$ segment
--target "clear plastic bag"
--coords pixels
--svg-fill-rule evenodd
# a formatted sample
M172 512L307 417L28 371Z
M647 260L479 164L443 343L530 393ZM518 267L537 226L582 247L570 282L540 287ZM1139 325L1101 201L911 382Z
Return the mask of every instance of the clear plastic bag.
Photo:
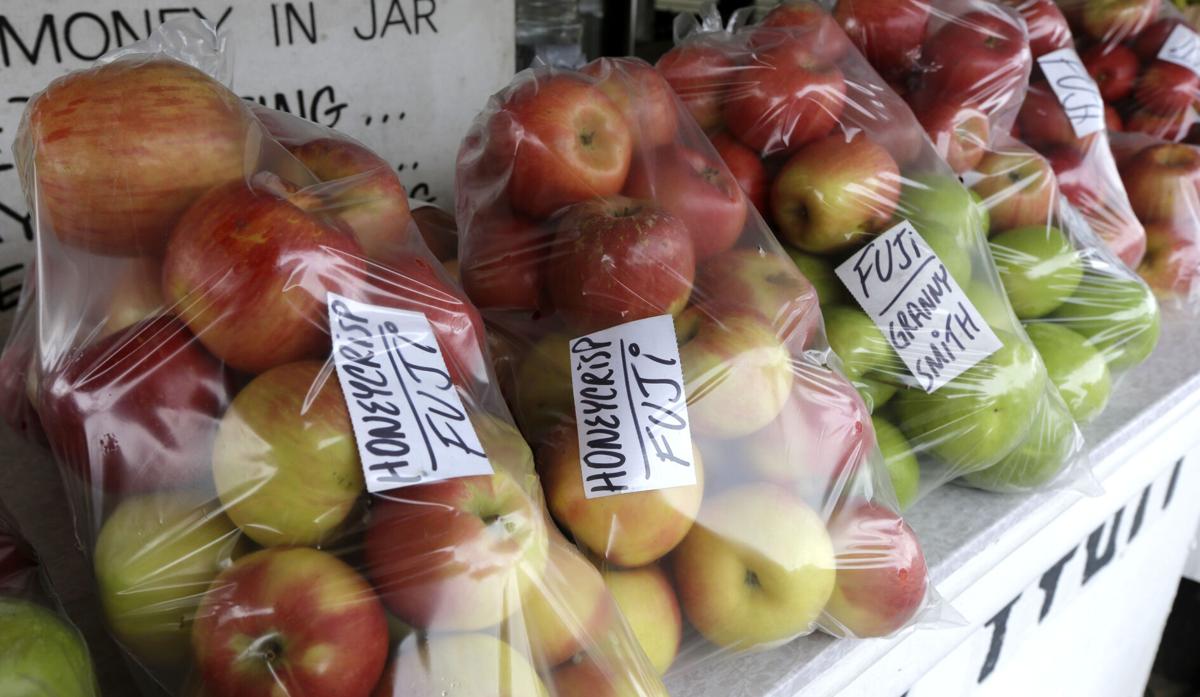
M536 444L538 468L553 517L600 563L614 590L640 583L655 600L625 611L633 626L653 626L672 637L648 642L657 667L678 673L715 654L768 648L821 628L840 635L880 636L934 617L921 547L901 517L877 448L869 413L827 346L815 289L785 255L700 129L656 69L637 59L599 59L576 72L540 68L523 72L489 101L465 139L459 153L457 213L463 280L497 338L499 378L523 432Z
M585 689L651 697L666 691L595 570L550 523L529 447L513 425L491 370L481 318L425 246L397 176L382 159L348 138L288 115L248 106L209 74L222 74L221 44L204 25L174 21L112 59L57 80L30 101L18 140L19 167L38 227L37 283L28 286L36 409L68 488L108 623L150 694L272 694L373 697L461 694L567 695L584 693L556 687L558 670L583 677ZM15 337L8 351L25 350Z
M82 636L65 616L40 569L36 556L24 539L11 514L0 504L0 694L18 697L49 695L56 697L96 697L100 694L88 649Z

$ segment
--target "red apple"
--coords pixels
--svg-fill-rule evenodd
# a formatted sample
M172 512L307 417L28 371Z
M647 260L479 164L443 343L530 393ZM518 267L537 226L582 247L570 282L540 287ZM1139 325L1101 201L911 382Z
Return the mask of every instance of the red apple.
M756 53L753 62L739 72L737 80L738 89L729 91L724 104L723 115L729 131L741 141L764 156L782 152L793 152L805 144L827 135L837 123L844 107L846 87L841 71L835 66L822 59L801 39L792 39Z
M568 210L559 221L552 247L545 283L558 311L579 330L593 330L666 313L675 314L682 310L689 296L695 271L695 254L691 235L681 220L647 202L614 196L580 203Z
M1110 45L1096 44L1084 52L1080 57L1088 72L1096 82L1102 97L1106 101L1113 102L1121 100L1132 91L1139 68L1138 58L1132 50L1121 44Z
M1106 105L1104 113L1106 129L1111 133L1124 131L1125 127L1118 111L1112 106Z
M1168 115L1158 114L1146 109L1140 109L1127 116L1123 130L1134 133L1143 133L1167 141L1180 141L1187 137L1197 122L1196 113L1191 109L1181 109Z
M930 88L969 105L981 106L996 101L997 96L1019 88L1028 80L1032 60L1028 44L1019 22L998 10L979 10L965 14L947 23L925 43L923 61L929 68L928 84Z
M500 110L493 115L488 127L489 142L484 157L507 163L511 171L508 182L511 204L516 211L540 219L576 202L617 193L626 179L633 150L633 132L621 109L589 78L567 73L557 73L520 82L504 96Z
M1168 16L1153 22L1137 35L1132 45L1136 55L1144 63L1150 63L1157 59L1158 54L1169 35L1179 24L1184 24L1183 20L1177 17Z
M1071 31L1065 17L1053 0L1005 0L1007 4L1017 10L1027 25L1031 52L1034 58L1059 49L1071 47L1073 44Z
M781 237L802 251L825 253L845 250L882 231L890 223L900 195L901 181L898 166L885 149L860 132L848 137L838 133L806 146L790 158L776 177L772 187L770 203L777 230Z
M282 364L310 358L323 358L329 352L326 306L327 292L349 295L362 276L362 254L356 242L300 206L313 204L309 196L281 191L280 181L257 177L248 184L240 181L211 190L186 212L172 234L164 261L163 292L165 299L208 349L233 368L254 374Z
M981 161L977 169L980 179L970 188L982 198L982 204L989 212L990 232L994 233L1032 225L1048 225L1052 222L1057 191L1056 179L1049 162L1036 152L1015 146L1008 146L1002 151L990 151Z
M1102 167L1091 158L1070 147L1053 149L1046 156L1055 172L1060 191L1087 219L1093 230L1122 261L1132 268L1136 268L1145 250L1145 233L1141 224L1126 203L1117 199L1113 193L1102 194L1097 185L1102 184L1106 177Z
M193 645L199 670L208 689L217 694L240 697L269 697L280 694L319 694L330 697L368 697L383 672L389 649L386 615L372 587L349 566L328 553L306 548L267 549L242 558L219 575L200 604L193 631Z
M726 133L722 132L712 137L711 141L719 156L721 157L733 178L761 215L766 215L767 177L766 169L757 154Z
M713 132L720 128L722 123L721 108L726 88L739 80L740 71L726 46L699 42L677 46L662 56L655 66L670 85L701 128L707 132Z
M538 308L542 288L543 264L549 245L549 233L539 224L523 219L502 217L497 220L489 220L480 225L468 242L461 269L462 285L474 304L480 309L533 310Z
M627 657L619 656L598 658L591 653L583 653L555 669L549 678L553 697L669 697L667 690L655 675L647 671L634 668Z
M1157 222L1146 226L1147 243L1146 254L1138 269L1139 273L1155 291L1163 295L1187 298L1193 296L1200 283L1200 243L1194 229L1174 222Z
M636 157L623 193L631 198L652 201L659 207L679 219L691 235L695 258L698 262L732 248L743 231L747 215L747 200L737 183L723 164L701 152L676 144L670 144Z
M784 36L803 36L819 57L830 62L837 62L851 49L851 42L832 15L813 0L790 0L774 7L757 25L750 38L751 46L757 49L766 44L777 42ZM777 31L763 31L759 30L781 30Z
M455 258L458 253L457 223L453 215L436 206L430 205L424 205L411 209L411 215L416 225L426 246L437 259L444 262Z
M598 638L610 633L614 627L616 611L612 597L606 592L604 580L594 566L570 543L556 535L550 546L546 567L543 573L523 580L518 614L534 665L547 669L564 662ZM509 636L521 637L519 631L512 631Z
M163 250L172 226L194 201L213 186L240 179L253 120L237 96L198 69L172 59L117 60L60 78L27 106L28 129L34 161L40 224L63 242L105 255L157 254Z
M1039 82L1029 87L1017 117L1017 127L1022 141L1040 150L1044 150L1061 146L1078 147L1082 149L1080 140L1076 135L1070 120L1058 99L1045 82Z
M1171 62L1156 60L1147 67L1138 79L1134 91L1134 98L1140 107L1160 115L1169 115L1192 108L1200 98L1200 78L1190 69Z
M522 579L541 576L547 558L547 529L534 492L528 489L532 463L528 448L515 430L491 419L476 431L495 468L494 475L461 477L393 490L373 498L365 545L366 565L386 607L401 620L419 629L455 631L481 629L501 622L519 606Z
M990 123L986 114L978 109L945 101L930 100L919 96L913 101L915 114L931 140L936 151L957 174L974 168L982 157L990 137Z
M926 561L915 533L898 515L876 503L860 500L849 503L835 515L829 526L830 536L834 546L837 566L836 586L824 613L832 620L830 629L836 634L863 638L889 635L904 627L924 604L928 582Z
M47 444L36 406L39 400L38 377L39 370L35 360L35 344L33 316L19 310L6 344L0 356L0 416L12 431L25 439L42 444Z
M632 130L634 142L645 149L673 142L678 130L678 116L674 94L671 87L659 72L646 62L635 58L619 58L601 57L582 67L581 72L595 78L599 87L621 111Z
M369 259L385 264L406 253L411 246L410 239L413 220L406 192L397 174L387 162L361 144L343 137L323 137L290 147L290 151L321 181L329 183L322 190L322 212L334 215L344 221Z
M205 351L194 336L176 320L166 315L148 319L81 349L67 358L63 366L46 376L40 399L42 422L58 457L87 481L114 494L186 487L209 473L211 448L219 417L229 400L227 381L220 363Z
M1079 9L1079 23L1084 33L1093 40L1103 43L1118 43L1136 36L1157 16L1162 0L1090 0Z
M893 2L880 2L876 0L839 0L834 13L835 17L851 40L885 79L891 80L904 75L911 69L920 56L921 46L925 39L931 6L924 0L897 0Z
M1200 210L1200 149L1185 144L1163 143L1144 148L1121 165L1121 175L1134 210L1140 220L1146 224L1179 220L1192 220L1195 211Z
M717 315L726 312L749 311L771 323L778 335L797 350L805 349L821 321L816 291L791 260L772 251L748 248L732 250L709 260L699 268L691 303Z

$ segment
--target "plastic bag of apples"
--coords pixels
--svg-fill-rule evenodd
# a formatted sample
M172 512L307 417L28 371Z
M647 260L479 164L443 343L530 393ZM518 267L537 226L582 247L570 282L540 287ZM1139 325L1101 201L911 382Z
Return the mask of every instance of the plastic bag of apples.
M199 695L276 694L351 697L435 697L461 693L502 695L665 694L665 689L620 613L600 574L550 523L529 447L514 426L492 376L480 316L430 255L410 217L405 191L391 167L358 143L293 117L251 107L195 65L220 65L222 43L206 26L171 22L146 42L52 83L29 102L18 141L20 172L38 224L37 285L26 300L35 306L35 406L66 482L109 626L150 694Z
M10 513L0 504L0 695L53 695L57 697L95 697L100 694L88 649L81 634L65 617L43 574L34 553L25 540Z
M657 63L691 109L714 114L710 133L728 160L769 191L768 219L796 264L819 283L828 339L872 411L886 460L893 463L920 463L921 492L958 477L975 486L1011 492L1076 481L1087 472L1080 433L1007 300L987 245L988 213L939 156L905 103L870 66L832 16L812 2L784 5L758 24L731 31L694 31ZM941 271L930 296L927 273L894 237L899 229L921 241L922 258ZM969 326L945 315L948 304L975 322Z

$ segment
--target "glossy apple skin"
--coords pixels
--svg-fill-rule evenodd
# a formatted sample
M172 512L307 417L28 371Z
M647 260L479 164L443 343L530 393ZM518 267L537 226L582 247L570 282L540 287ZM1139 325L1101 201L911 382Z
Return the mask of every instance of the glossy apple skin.
M275 695L317 693L331 697L368 697L381 675L388 655L388 634L384 610L371 586L349 566L328 553L306 548L267 549L244 557L219 575L201 602L193 634L193 644L198 668L209 690L232 697L271 697Z
M913 97L913 106L916 117L928 135L938 153L956 173L962 173L974 168L983 156L990 141L991 126L987 115L982 111L973 107L960 105L923 92Z
M1168 16L1155 21L1138 34L1133 42L1132 47L1139 60L1145 63L1150 63L1157 59L1158 54L1163 44L1174 28L1184 22L1180 18Z
M488 124L488 141L484 157L499 163L510 163L508 194L514 211L542 220L565 206L599 196L607 196L619 192L627 175L633 151L634 137L629 124L618 106L588 77L562 73L522 81L507 94Z
M395 656L389 663L371 697L550 697L544 684L525 656L502 639L484 634L468 633L427 637L414 633L404 638L395 649Z
M548 261L546 284L558 312L580 330L593 330L660 314L675 314L682 310L690 294L696 263L692 237L682 220L648 202L616 196L580 203L568 210L559 221Z
M726 133L720 133L712 137L711 141L718 154L724 162L730 173L749 201L761 215L767 215L766 203L768 182L766 169L757 154Z
M776 153L793 152L805 144L827 135L835 126L844 109L846 88L842 73L837 67L819 58L806 42L785 36L782 41L756 52L753 61L738 73L738 88L727 94L722 111L726 126L735 137L765 157Z
M925 40L930 11L928 3L911 0L902 0L895 2L878 2L874 0L842 0L837 3L834 16L851 40L886 80L896 79L909 71L920 57L922 44Z
M1200 243L1194 230L1173 222L1160 222L1147 225L1147 246L1146 255L1138 269L1139 273L1155 291L1166 297L1180 297L1186 299L1194 296L1200 288Z
M899 167L886 150L859 132L848 139L843 134L833 134L803 148L788 160L773 181L770 203L777 231L784 240L802 251L828 253L843 251L882 231L890 221L900 195Z
M410 252L397 256L389 266L372 265L367 268L365 285L357 289L364 301L379 306L422 313L431 325L452 381L463 387L486 382L485 337L484 323L478 309L469 301L464 292L451 282L445 269L425 254Z
M595 567L564 539L555 534L549 548L546 568L542 574L523 580L519 612L533 663L540 668L547 669L564 662L598 638L612 631L616 617L613 599L606 591L604 581Z
M981 197L983 206L989 211L990 230L994 233L1025 226L1047 225L1051 222L1057 189L1054 173L1048 161L1035 152L1014 146L1003 151L989 152L978 165L977 172L982 176L971 189Z
M1146 249L1146 236L1144 228L1133 213L1132 208L1118 197L1108 192L1102 193L1096 188L1096 184L1103 184L1111 171L1108 164L1089 157L1070 147L1052 149L1045 154L1055 172L1060 191L1079 210L1092 226L1093 230L1120 259L1131 268L1137 268Z
M782 30L798 35L803 35L820 58L835 63L843 58L852 46L850 39L838 24L836 19L813 0L800 0L780 4L774 8L756 25L757 29L768 30ZM755 35L751 34L751 46L756 43Z
M781 487L762 483L736 487L706 501L695 526L672 557L679 598L688 620L706 639L725 649L742 650L765 647L811 631L835 584L834 552L822 519L799 499Z
M1080 25L1085 35L1098 42L1105 43L1117 43L1138 35L1158 14L1162 0L1092 0L1080 9Z
M1200 78L1188 68L1169 62L1156 60L1145 69L1137 80L1133 93L1136 103L1147 110L1160 115L1168 116L1181 111L1186 111L1200 99Z
M42 422L59 459L86 481L111 493L132 493L186 487L205 476L218 420L229 400L229 387L224 369L179 322L169 316L157 316L83 348L45 378L40 398Z
M672 88L700 127L707 132L714 132L720 128L723 122L721 108L727 86L739 71L727 47L696 42L676 46L661 57L656 64L657 69Z
M1034 58L1073 45L1072 35L1066 18L1053 0L1005 0L1006 4L1016 9L1026 23L1028 29L1030 49Z
M496 472L492 475L469 476L401 488L373 497L365 544L367 569L386 607L401 620L419 629L475 631L501 622L518 607L521 578L540 576L546 564L547 534L543 514L527 488L532 470L529 449L514 429L485 426L476 430Z
M1030 87L1020 108L1016 122L1020 139L1031 146L1040 150L1056 147L1079 147L1080 143L1063 108L1049 87L1045 82L1038 82Z
M603 57L594 60L581 68L581 72L596 79L598 86L620 110L631 128L635 146L642 148L652 148L672 142L678 131L679 118L674 94L671 86L653 66L639 59Z
M927 591L928 577L925 559L915 534L899 515L876 503L860 500L851 502L833 516L829 529L837 560L837 582L824 613L832 620L833 633L861 638L887 636L903 628L923 605Z
M798 350L806 348L820 324L820 312L816 290L790 260L774 253L755 248L733 250L712 258L701 266L697 274L692 303L715 315L732 312L751 312L770 323L784 343Z
M1182 109L1169 114L1159 114L1147 109L1139 109L1128 115L1124 125L1124 131L1147 134L1159 139L1178 142L1188 137L1197 122L1197 118L1191 109Z
M690 529L704 494L704 466L698 450L694 448L692 460L696 475L696 485L630 493L589 499L585 495L577 432L573 424L566 424L550 433L538 451L538 472L544 487L548 506L555 519L570 532L576 542L607 561L623 567L636 567L656 561L674 549Z
M696 261L700 262L733 247L744 229L747 215L747 198L722 162L703 153L677 144L670 144L636 156L623 192L629 198L651 201L681 221L691 236Z
M923 60L931 71L928 78L931 89L980 107L996 96L1016 88L1027 81L1032 62L1030 51L1020 26L1015 20L1000 12L974 11L947 23L925 44Z
M255 374L284 363L324 357L330 349L326 317L327 292L350 295L363 274L362 252L352 239L296 205L274 189L275 185L264 180L247 184L240 181L214 189L198 200L184 215L171 236L163 267L163 291L166 301L212 353L236 370Z
M544 275L543 262L549 247L550 233L539 224L525 219L500 217L499 219L485 221L470 240L460 268L463 287L474 304L481 310L534 310L539 307Z
M237 394L221 421L213 451L213 479L228 516L250 537L263 546L300 545L317 546L333 539L363 490L364 482L346 402L334 375L323 375L324 362L305 361L278 366L258 376Z
M1144 148L1121 165L1120 173L1135 212L1145 224L1180 219L1189 219L1200 196L1200 150L1185 144L1163 143Z
M654 668L662 675L666 673L677 656L682 637L682 615L675 592L667 575L657 563L632 569L605 569L603 576L604 581L617 605Z
M409 239L413 232L413 219L406 192L397 174L387 162L364 146L345 138L327 137L314 139L289 149L321 182L337 182L323 196L322 211L334 215L345 222L368 258L386 264L410 247Z
M1132 92L1139 68L1137 55L1128 47L1120 44L1114 45L1104 45L1098 44L1081 53L1080 57L1088 72L1096 82L1103 99L1108 102L1119 101Z
M170 59L121 60L72 74L53 83L28 106L28 126L35 160L40 222L64 243L104 255L156 254L163 250L172 226L195 200L212 187L241 178L251 118L238 97L200 70Z

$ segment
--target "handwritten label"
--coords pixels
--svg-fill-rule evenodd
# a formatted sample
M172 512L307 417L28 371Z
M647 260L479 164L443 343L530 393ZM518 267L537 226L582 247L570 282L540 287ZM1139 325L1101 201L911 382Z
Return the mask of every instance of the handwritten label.
M1200 75L1200 37L1189 27L1183 24L1178 24L1170 33L1160 49L1157 58L1161 60L1173 63L1189 69L1195 74Z
M1038 62L1050 86L1068 118L1077 137L1081 138L1105 130L1104 102L1097 86L1073 48L1065 48L1042 55Z
M340 384L348 406L368 490L375 493L399 487L473 475L488 475L494 472L451 380L428 319L419 313L363 304L330 292L327 302L335 363Z
M580 457L585 495L590 498L697 484L679 353L673 319L666 315L631 322L578 338L569 345Z
M940 260L908 221L903 221L873 240L837 268L837 275L878 327L925 390L932 393L999 349L1002 344Z

